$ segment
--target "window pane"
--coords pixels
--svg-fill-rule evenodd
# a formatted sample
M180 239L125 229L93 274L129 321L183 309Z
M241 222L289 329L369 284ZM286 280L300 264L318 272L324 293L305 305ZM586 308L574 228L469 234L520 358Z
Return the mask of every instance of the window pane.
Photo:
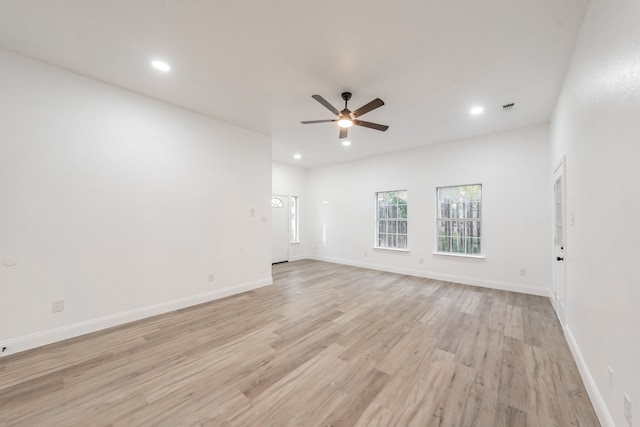
M381 247L396 248L407 248L407 190L398 191L382 192L376 193L377 208L377 246Z
M284 206L283 202L280 198L274 197L272 199L272 207L275 208L283 208Z
M481 186L477 185L469 185L437 188L437 216L436 227L437 251L466 254L481 254Z
M399 205L398 208L398 217L401 218L407 218L407 205L405 204L403 205Z
M471 223L471 227L470 236L479 238L480 236L480 230L481 222L479 221L472 221Z
M291 243L295 243L299 242L299 235L298 228L299 230L298 221L298 197L293 195L290 199L290 204L291 212L290 210L291 226Z
M481 254L481 242L479 230L479 221L454 221L446 220L438 222L437 230L437 241L438 251L447 252L469 254Z

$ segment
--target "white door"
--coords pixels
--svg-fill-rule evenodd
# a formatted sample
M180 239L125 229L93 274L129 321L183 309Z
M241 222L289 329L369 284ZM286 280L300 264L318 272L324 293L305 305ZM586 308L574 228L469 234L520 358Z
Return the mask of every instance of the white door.
M564 159L557 167L554 172L554 261L554 306L560 322L564 325L566 313L566 292L565 259L566 244L565 233L565 186Z
M272 197L272 263L288 261L289 238L288 233L288 197L284 196L274 195Z

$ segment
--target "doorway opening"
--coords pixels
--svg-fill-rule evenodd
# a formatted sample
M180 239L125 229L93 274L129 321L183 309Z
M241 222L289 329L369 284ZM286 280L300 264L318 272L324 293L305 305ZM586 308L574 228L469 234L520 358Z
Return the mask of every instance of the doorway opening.
M554 204L554 269L553 304L558 317L564 327L566 316L566 274L565 261L566 247L565 212L566 196L565 173L565 159L563 159L554 170L553 182Z
M288 217L289 197L280 195L272 195L272 264L274 264L288 261L289 253L289 228Z

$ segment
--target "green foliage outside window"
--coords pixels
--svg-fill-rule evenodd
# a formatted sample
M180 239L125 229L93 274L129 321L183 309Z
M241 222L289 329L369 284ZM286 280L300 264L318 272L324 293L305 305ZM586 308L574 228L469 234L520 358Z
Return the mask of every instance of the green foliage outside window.
M376 194L377 198L377 237L376 246L382 248L388 248L407 249L407 190L398 191L380 192Z
M481 241L482 186L478 184L461 186L441 187L437 189L437 236L438 252L481 255Z

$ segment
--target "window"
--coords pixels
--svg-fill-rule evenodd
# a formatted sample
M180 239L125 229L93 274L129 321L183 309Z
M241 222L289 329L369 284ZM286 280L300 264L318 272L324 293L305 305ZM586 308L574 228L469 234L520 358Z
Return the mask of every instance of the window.
M376 247L381 248L407 249L407 190L400 191L380 192L376 193L377 207L377 234Z
M291 213L290 217L291 223L291 233L290 231L291 238L290 243L299 243L299 224L298 215L299 211L298 204L298 196L292 196L290 203Z
M284 205L281 199L277 197L272 197L272 202L271 200L272 208L283 208L284 206Z
M477 255L481 255L481 201L482 185L471 185L444 187L437 188L437 251L445 253Z

